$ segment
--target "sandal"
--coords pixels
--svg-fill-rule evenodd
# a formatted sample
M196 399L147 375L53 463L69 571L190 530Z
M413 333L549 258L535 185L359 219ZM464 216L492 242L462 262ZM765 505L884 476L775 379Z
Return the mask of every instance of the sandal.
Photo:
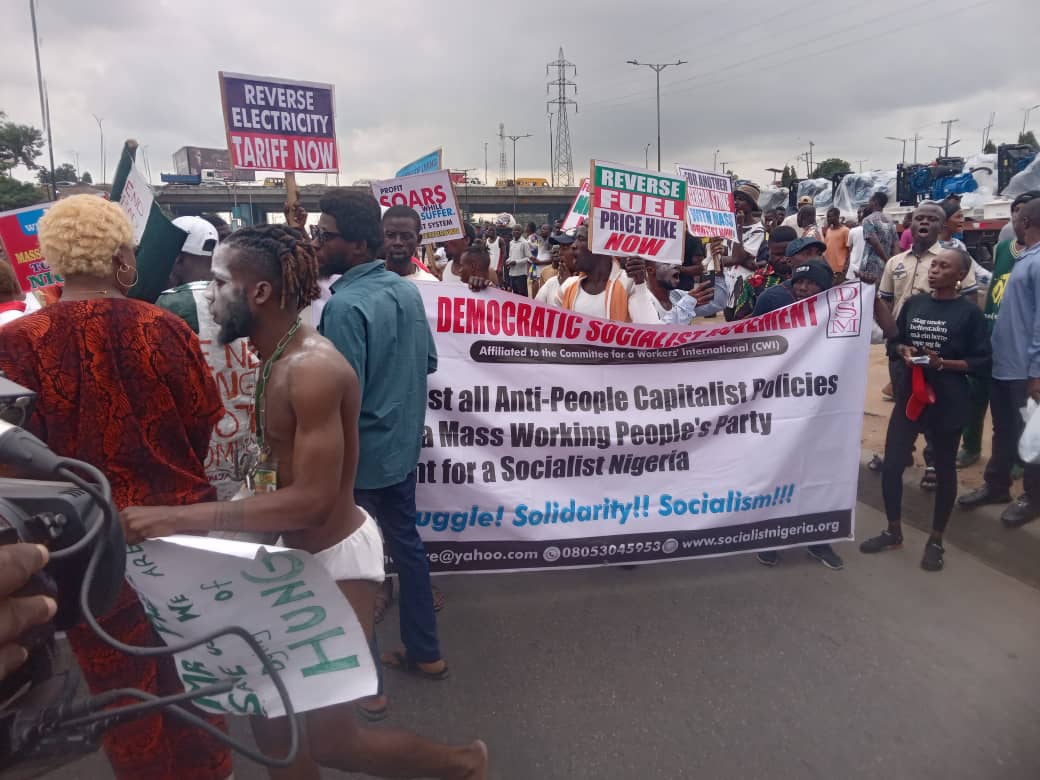
M935 468L927 467L920 483L920 489L930 492L934 492L937 487L937 478Z
M878 473L882 471L884 463L882 457L877 454L873 454L872 459L868 462L867 467L871 472Z
M440 612L444 607L446 603L446 598L443 592L434 585L432 585L433 607L435 613Z
M450 671L446 663L439 672L430 672L425 670L404 651L396 650L382 655L380 660L384 667L401 671L431 681L442 681L450 677Z
M392 589L389 593L381 586L375 597L374 608L374 623L377 624L381 623L390 607L392 606L394 599Z
M370 708L357 704L355 708L358 716L368 722L373 723L379 722L384 720L388 717L389 709L389 705L385 703L382 707L376 708Z

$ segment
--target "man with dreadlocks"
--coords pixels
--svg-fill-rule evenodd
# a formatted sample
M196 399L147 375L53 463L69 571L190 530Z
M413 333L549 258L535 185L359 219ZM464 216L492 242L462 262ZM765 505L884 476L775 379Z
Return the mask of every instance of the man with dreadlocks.
M238 501L197 504L192 507L130 508L122 514L128 543L183 532L244 531L282 537L286 546L307 551L327 568L352 606L371 643L375 595L384 578L382 541L374 521L354 500L354 484L358 458L358 421L361 399L357 374L334 346L299 318L300 311L319 295L317 256L301 232L284 226L270 225L237 231L218 247L212 261L213 281L206 295L223 344L248 336L262 361L256 389L256 462L252 470L253 496ZM486 778L487 749L479 740L466 747L443 746L405 731L360 729L350 704L341 704L305 713L307 745L291 769L271 773L276 778L318 777L318 765L381 777ZM252 719L257 742L267 753L284 754L288 747L288 727L284 719Z

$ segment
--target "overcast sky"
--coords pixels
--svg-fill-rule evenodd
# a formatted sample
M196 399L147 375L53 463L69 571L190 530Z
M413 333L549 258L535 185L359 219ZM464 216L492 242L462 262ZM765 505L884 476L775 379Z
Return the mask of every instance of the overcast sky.
M38 0L44 74L49 91L56 163L69 162L77 150L81 168L99 176L99 133L92 113L102 117L110 170L126 137L146 145L153 176L173 170L171 156L181 145L224 146L217 70L335 83L342 181L389 177L399 166L441 145L447 167L479 169L470 175L483 178L485 141L492 181L498 172L498 122L510 133L532 133L516 147L518 175L548 176L547 65L563 46L566 58L577 65L578 113L569 113L576 176L587 169L589 157L643 165L645 144L656 141L654 73L625 63L633 58L646 62L689 61L662 73L662 162L667 170L677 161L711 169L715 149L738 175L766 183L766 168L793 163L813 139L815 160L836 156L871 167L894 169L902 146L883 137L923 135L918 155L925 160L944 133L940 120L955 118L956 153L977 153L991 111L996 113L993 141L1016 141L1024 107L1040 103L1035 54L1037 22L1034 0L878 0L853 6L828 0L716 2L669 0L571 2L483 3L450 0L288 4L271 0L103 0ZM27 0L4 2L4 76L0 84L0 107L16 122L41 125ZM1040 130L1040 108L1030 126Z

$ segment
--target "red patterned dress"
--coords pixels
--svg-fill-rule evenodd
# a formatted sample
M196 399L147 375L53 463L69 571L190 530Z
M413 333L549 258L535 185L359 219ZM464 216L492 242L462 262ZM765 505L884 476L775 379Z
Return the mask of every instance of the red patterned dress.
M150 304L121 298L60 302L0 328L0 368L9 379L38 392L36 408L26 427L58 454L87 461L101 469L110 481L116 506L184 505L216 498L203 470L211 429L223 412L220 396L194 334L182 320ZM231 773L230 751L204 733L164 714L151 714L107 731L103 746L118 778L125 780L221 780ZM171 658L130 658L104 644L84 625L69 632L69 639L88 684L93 693L132 686L162 696L182 690ZM115 608L100 622L116 639L134 645L161 645L132 589L125 582ZM223 718L209 717L210 722L224 728Z

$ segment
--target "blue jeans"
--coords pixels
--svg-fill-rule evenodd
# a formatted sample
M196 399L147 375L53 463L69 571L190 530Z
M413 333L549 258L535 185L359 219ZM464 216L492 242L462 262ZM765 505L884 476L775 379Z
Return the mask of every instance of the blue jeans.
M367 511L377 522L382 532L387 551L396 565L400 583L399 611L401 639L410 658L418 663L431 663L440 660L441 654L438 638L428 558L415 523L416 515L415 492L416 480L414 472L402 482L379 489L354 489L355 502Z

